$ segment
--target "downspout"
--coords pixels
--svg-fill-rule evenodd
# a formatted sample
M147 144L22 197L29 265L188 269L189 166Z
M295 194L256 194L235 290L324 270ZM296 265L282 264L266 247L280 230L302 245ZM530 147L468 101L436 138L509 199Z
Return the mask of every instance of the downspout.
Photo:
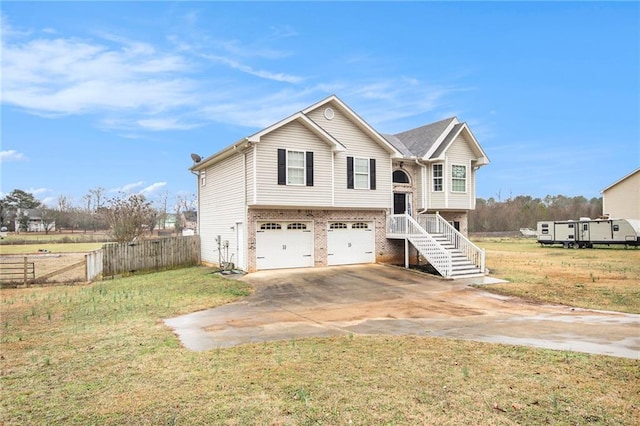
M426 207L426 203L427 185L426 179L423 179L422 186L422 192L423 205L425 205L425 207L420 211L416 212L416 217L427 212L428 208ZM415 163L419 166L424 170L426 170L426 165L422 163L421 163L419 158L415 158ZM426 173L425 176L426 178Z
M189 171L197 177L196 187L197 185L197 215L196 219L197 231L197 235L201 235L200 230L201 219L200 214L201 214L200 203L201 198L200 195L200 174L199 172L195 172L192 170Z

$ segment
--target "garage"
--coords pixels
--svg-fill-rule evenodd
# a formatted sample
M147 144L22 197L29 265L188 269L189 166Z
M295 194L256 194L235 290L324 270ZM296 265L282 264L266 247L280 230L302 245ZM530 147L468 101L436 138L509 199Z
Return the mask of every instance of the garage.
M259 222L257 226L256 243L256 268L259 270L289 268L314 267L312 222Z
M329 222L327 232L327 261L328 265L343 265L348 264L371 263L375 262L375 235L373 222Z

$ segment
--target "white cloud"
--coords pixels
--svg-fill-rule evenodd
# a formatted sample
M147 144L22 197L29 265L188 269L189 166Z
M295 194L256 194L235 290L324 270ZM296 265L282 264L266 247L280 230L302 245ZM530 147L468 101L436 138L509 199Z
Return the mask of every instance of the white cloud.
M52 196L51 197L47 197L41 200L42 204L43 204L49 207L55 207L57 202L57 198Z
M26 190L25 191L25 192L33 194L35 196L41 195L44 194L51 192L51 190L47 188L30 188Z
M187 122L182 122L178 119L174 118L154 118L150 119L142 119L137 121L136 124L140 127L147 130L157 131L174 130L186 130L194 128L198 126L198 124L194 122L189 123Z
M444 100L460 88L431 85L412 76L347 80L333 77L323 81L316 77L305 77L297 74L267 70L269 63L292 53L268 47L267 42L298 35L291 27L269 28L270 33L254 42L217 39L196 28L186 36L171 35L167 37L171 45L168 49L142 41L129 39L109 33L99 33L97 38L80 38L40 32L36 37L31 33L17 31L8 26L2 31L11 35L2 39L2 67L3 71L2 102L42 116L93 114L100 128L137 138L144 132L191 129L214 121L254 128L265 127L335 92L376 128L386 131L405 130L391 127L406 119L428 113L432 115L442 112ZM196 12L184 17L192 26L199 19ZM245 74L257 77L257 81L247 80Z
M129 193L134 191L135 189L140 187L144 185L144 181L138 181L138 182L126 184L124 186L112 189L108 192L118 192Z
M150 194L166 186L168 182L156 182L144 188L139 192L142 194Z
M22 153L19 152L15 150L3 150L5 151L0 151L0 162L15 161L17 161L26 160L26 156Z
M303 77L282 73L278 73L262 70L256 70L249 66L227 57L209 54L203 54L202 57L223 64L247 74L255 76L264 79L295 84L302 82L304 79Z
M179 72L188 71L184 59L171 54L156 54L153 48L137 42L112 48L105 45L70 38L44 39L32 39L24 44L3 44L3 102L36 112L55 114L75 114L114 110L127 110L133 112L154 112L180 107L194 103L195 83L187 78L175 76Z

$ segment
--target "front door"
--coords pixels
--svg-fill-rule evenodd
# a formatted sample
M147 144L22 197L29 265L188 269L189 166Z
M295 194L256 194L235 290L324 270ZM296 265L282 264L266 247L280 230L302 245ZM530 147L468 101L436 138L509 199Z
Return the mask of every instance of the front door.
M407 213L411 215L410 194L404 193L394 193L394 201L393 214L403 214Z

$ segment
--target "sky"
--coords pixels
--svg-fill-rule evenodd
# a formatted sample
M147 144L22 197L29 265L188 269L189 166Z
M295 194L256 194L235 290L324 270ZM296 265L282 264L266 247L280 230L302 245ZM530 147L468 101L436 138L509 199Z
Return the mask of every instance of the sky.
M640 2L106 2L21 2L4 0L1 4L1 196L22 188L53 207L61 194L79 205L90 190L103 187L106 198L125 193L141 193L154 202L195 196L197 179L189 171L192 152L205 157L334 93L380 133L397 133L453 116L467 123L492 162L477 172L477 197L502 201L522 194L540 198L552 195L599 197L602 189L640 167Z

